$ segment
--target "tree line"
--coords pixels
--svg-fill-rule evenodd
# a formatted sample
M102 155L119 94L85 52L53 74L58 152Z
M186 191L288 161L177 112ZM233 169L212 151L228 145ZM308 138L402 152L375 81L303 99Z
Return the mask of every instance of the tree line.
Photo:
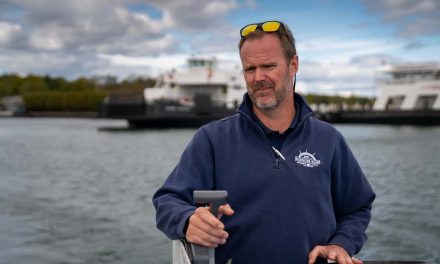
M18 95L22 96L25 106L28 111L97 111L104 98L110 93L137 92L142 92L145 87L154 86L155 80L150 78L138 77L133 77L120 81L114 76L101 76L88 78L82 77L72 80L68 80L62 77L29 75L24 77L17 74L5 74L0 77L0 99L4 97Z
M335 96L326 95L312 94L308 94L304 96L309 104L315 104L320 105L318 104L327 105L340 105L340 106L344 105L351 106L358 105L366 107L370 107L373 105L375 98L363 96L355 96L353 95L348 97L333 95Z

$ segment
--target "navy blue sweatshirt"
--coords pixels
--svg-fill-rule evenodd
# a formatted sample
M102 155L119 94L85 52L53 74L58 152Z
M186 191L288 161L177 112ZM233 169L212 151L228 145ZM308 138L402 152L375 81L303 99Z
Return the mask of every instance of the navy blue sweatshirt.
M153 201L156 208L157 227L171 239L185 238L184 229L187 220L195 211L192 195L193 190L227 190L229 203L236 213L232 216L225 216L221 219L229 236L227 243L216 248L216 264L223 264L232 258L232 263L307 263L309 252L317 245L337 244L343 247L352 255L359 252L366 239L365 231L371 218L371 207L375 195L356 160L340 133L330 125L312 117L313 112L300 95L294 94L295 103L300 109L296 126L286 137L279 149L280 155L273 150L271 142L261 127L252 117L248 107L251 103L247 93L243 102L235 115L207 124L199 129L183 153L178 164L154 196Z

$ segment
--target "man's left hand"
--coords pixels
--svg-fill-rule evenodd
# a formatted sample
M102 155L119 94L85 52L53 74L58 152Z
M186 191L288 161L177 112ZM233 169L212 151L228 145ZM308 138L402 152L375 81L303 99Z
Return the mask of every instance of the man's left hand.
M314 264L317 258L319 257L330 260L334 261L339 264L362 264L362 261L355 258L351 258L350 256L345 249L337 245L329 245L325 246L315 246L313 250L309 253L309 264Z

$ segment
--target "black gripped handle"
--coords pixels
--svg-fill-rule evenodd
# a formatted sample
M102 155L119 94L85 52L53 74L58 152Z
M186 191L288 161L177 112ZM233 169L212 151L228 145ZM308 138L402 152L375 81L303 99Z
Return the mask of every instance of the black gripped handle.
M216 218L218 213L218 209L221 205L226 204L227 197L228 195L227 191L221 190L212 190L208 191L202 190L194 190L193 193L193 200L196 204L199 203L208 204L210 208L210 211ZM192 262L194 264L215 264L215 252L214 248L209 248L194 244L191 244L191 251L193 259Z
M221 190L209 191L199 190L195 190L193 193L193 200L196 204L199 203L204 203L209 204L210 210L210 211L213 215L217 217L218 212L218 208L222 205L226 204L228 194L227 191Z

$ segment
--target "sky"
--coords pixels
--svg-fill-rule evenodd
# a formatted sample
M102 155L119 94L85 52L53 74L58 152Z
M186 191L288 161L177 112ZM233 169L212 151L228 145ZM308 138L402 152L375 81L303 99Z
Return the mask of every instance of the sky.
M297 91L304 93L313 93L347 95L353 94L370 96L376 94L375 81L380 65L433 62L440 63L440 0L310 0L306 1L242 0L80 0L0 0L0 73L11 73L59 76L72 80L81 76L112 75L122 79L132 76L155 77L166 70L184 65L190 55L216 56L219 60L235 65L241 65L238 53L239 30L248 23L276 20L286 23L291 29L295 37L300 63L297 79Z

